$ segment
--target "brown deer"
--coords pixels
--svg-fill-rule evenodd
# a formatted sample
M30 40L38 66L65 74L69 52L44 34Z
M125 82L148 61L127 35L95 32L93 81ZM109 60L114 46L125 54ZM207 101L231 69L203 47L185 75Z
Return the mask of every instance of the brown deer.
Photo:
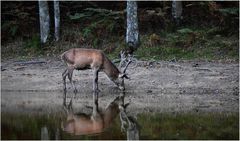
M99 110L98 105L98 100L95 96L96 96L94 93L93 98L94 96L93 104L93 110L91 115L88 115L84 113L77 113L79 114L74 113L72 106L72 98L71 100L67 108L66 104L64 104L65 111L67 112L67 117L66 121L62 122L62 130L68 133L76 135L83 135L100 133L104 131L104 129L105 129L110 126L113 121L117 116L119 113L119 105L121 102L121 98L119 97L115 98L107 107L107 108L103 110Z
M124 82L124 78L129 79L125 72L126 72L128 66L131 62L131 59L127 59L123 57L127 56L122 54L124 54L124 52L120 52L122 53L121 57L121 61L119 67L123 66L121 66L122 62L127 60L127 62L122 72L119 68L119 70L101 50L92 49L78 48L72 48L65 52L61 55L61 59L67 64L67 68L63 73L62 75L63 79L64 91L66 91L66 79L67 75L71 84L74 89L75 95L77 91L77 90L72 80L73 69L74 70L80 70L93 69L93 89L94 91L98 91L98 75L99 71L103 71L107 75L109 79L117 85L119 89L123 90L125 89Z

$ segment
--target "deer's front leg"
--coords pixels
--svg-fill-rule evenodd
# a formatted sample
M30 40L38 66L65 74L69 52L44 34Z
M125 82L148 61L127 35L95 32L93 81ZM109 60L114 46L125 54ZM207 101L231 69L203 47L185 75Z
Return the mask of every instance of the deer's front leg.
M94 93L98 93L99 89L98 88L98 74L99 70L98 69L94 69L94 73L93 77L94 75L93 80L93 87Z
M96 117L98 114L98 92L94 92L93 97L93 114L92 112L93 117Z

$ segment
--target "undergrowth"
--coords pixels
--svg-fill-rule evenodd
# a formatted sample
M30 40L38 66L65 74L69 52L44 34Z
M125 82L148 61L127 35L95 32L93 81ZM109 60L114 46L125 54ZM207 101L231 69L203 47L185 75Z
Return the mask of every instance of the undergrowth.
M164 31L157 33L147 34L141 35L141 45L134 54L138 59L145 60L190 60L194 59L209 60L222 60L226 59L239 60L239 46L238 37L234 35L227 36L223 34L217 29L211 28L207 29L203 29L191 28L182 27L174 32L170 32ZM17 40L17 43L13 44L13 43L7 45L2 48L2 58L27 57L45 56L56 57L61 53L66 50L70 48L89 48L100 49L104 51L111 59L117 58L119 53L122 49L126 48L125 40L124 36L119 37L117 36L113 36L101 39L103 43L98 43L92 42L92 44L87 43L85 39L81 30L76 30L70 28L63 31L62 38L59 42L50 42L42 46L39 41L39 35L34 36L27 40Z
M207 60L222 60L226 59L239 60L239 44L237 35L226 36L223 34L218 34L219 30L207 29L181 28L175 32L169 32L163 31L158 34L154 33L152 34L141 35L141 45L139 49L135 52L135 56L139 59L144 60L165 60L169 61L174 60L190 60L194 59ZM110 54L111 57L115 56L119 53L121 49L117 48L114 52ZM122 42L121 46L123 49L126 45Z
M211 60L228 59L239 60L239 34L237 29L239 21L239 9L234 2L228 7L228 3L208 2L186 2L184 9L182 23L176 26L171 18L170 9L171 2L161 3L157 8L151 8L145 9L139 7L139 23L140 39L141 45L134 53L138 59L147 60L187 60L198 59ZM43 45L40 42L39 32L36 27L31 25L38 23L36 16L29 7L33 4L27 5L24 3L13 3L10 4L4 3L3 12L3 19L1 30L3 34L1 51L2 59L17 58L46 57L44 56L57 57L64 51L70 48L88 48L101 49L112 59L117 58L120 50L126 48L125 38L126 26L126 12L125 8L119 8L116 10L112 10L97 6L89 7L81 3L67 3L73 6L83 6L83 8L64 9L68 12L62 13L61 34L60 41L56 42L52 39L54 35L50 35L50 39L48 43ZM13 9L11 14L17 16L13 18L8 13L9 9ZM33 5L32 9L36 9L36 5ZM66 3L62 3L64 6Z
M238 36L231 36L227 37L221 34L213 34L211 29L199 29L181 28L175 32L169 33L163 32L156 36L159 38L154 39L152 35L146 35L142 36L142 44L141 49L137 49L136 55L138 58L147 60L151 59L160 60L179 60L202 59L207 60L230 59L234 59L238 60L239 54L238 50L239 48Z

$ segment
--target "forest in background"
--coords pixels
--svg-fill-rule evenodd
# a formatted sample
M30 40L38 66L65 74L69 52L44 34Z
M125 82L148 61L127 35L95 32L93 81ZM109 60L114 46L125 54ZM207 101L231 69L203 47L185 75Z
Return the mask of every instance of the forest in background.
M239 50L239 1L227 2L216 2L212 1L202 2L198 2L184 1L182 5L183 10L182 17L180 24L176 25L173 20L171 13L171 1L152 1L150 2L137 2L138 6L138 20L141 45L135 54L139 59L150 60L169 60L202 59L212 60L225 59L231 59L238 60ZM82 47L102 49L105 52L112 58L116 57L120 50L126 47L125 39L126 33L126 2L96 2L86 1L60 2L60 26L61 32L60 39L57 43L50 39L47 44L41 45L39 32L39 10L37 1L26 2L22 1L14 2L9 2L5 1L1 3L1 46L2 59L5 59L17 57L23 59L27 57L50 56L52 57L57 56L62 52L69 48L78 47ZM49 6L50 17L53 17L53 2L48 2ZM54 22L51 18L51 33L54 33Z

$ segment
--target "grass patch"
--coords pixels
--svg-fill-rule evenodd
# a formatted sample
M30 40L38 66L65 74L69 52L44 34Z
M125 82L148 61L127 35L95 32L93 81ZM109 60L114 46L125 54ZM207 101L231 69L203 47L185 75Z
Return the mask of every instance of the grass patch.
M163 32L159 34L159 39L151 39L152 35L145 35L141 37L142 42L142 46L137 50L136 54L139 59L149 60L153 59L158 60L174 60L172 59L181 60L201 59L208 60L231 59L235 60L239 60L239 44L237 36L226 37L220 34L209 34L209 30L205 29L206 30L200 29L189 29L184 28L182 29L176 31L178 32L169 33Z

